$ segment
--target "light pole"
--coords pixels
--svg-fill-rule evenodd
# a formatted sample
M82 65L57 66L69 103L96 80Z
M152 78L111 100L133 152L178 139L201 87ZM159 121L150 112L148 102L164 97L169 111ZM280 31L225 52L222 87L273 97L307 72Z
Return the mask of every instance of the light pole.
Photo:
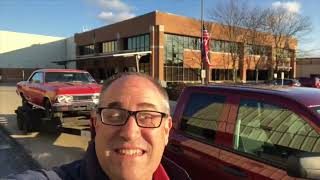
M204 69L203 58L204 57L203 52L203 47L204 49L203 44L203 0L201 0L201 47L200 45L201 51L201 84L204 84L205 74L206 74Z

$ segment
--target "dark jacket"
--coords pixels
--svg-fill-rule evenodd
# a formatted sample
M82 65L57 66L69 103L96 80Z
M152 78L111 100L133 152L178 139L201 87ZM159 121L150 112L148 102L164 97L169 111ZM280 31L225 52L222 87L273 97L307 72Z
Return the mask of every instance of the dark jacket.
M12 175L7 177L6 179L31 180L62 180L60 179L67 180L95 180L104 179L108 180L109 179L105 174L99 164L97 159L95 150L94 141L92 141L89 145L87 152L83 159L75 161L69 164L63 165L59 167L54 168L51 170L46 170L42 169L38 170L32 170L34 171L29 170L21 174ZM177 180L186 180L190 179L190 178L184 169L165 157L163 157L161 161L161 165L160 166L164 168L165 172L169 177L170 179ZM160 178L161 176L156 175Z

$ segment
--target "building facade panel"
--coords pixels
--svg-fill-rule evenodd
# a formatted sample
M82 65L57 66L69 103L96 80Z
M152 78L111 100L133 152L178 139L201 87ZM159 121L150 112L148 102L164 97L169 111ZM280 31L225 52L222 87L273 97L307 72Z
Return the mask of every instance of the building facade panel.
M30 75L29 72L35 69L44 68L63 68L63 66L53 63L53 61L58 61L70 59L75 59L75 46L73 37L67 38L48 36L33 34L23 33L4 31L0 31L0 74L1 78L0 82L16 82L22 80L26 78ZM68 68L75 68L75 63L68 64Z
M101 42L113 40L123 37L128 37L135 36L139 34L144 34L149 33L150 26L154 25L155 23L155 18L154 13L149 13L144 15L136 17L131 19L116 23L110 26L107 26L96 29L95 32L96 42Z
M320 58L298 58L296 64L296 76L297 78L302 77L309 77L315 75L320 77Z

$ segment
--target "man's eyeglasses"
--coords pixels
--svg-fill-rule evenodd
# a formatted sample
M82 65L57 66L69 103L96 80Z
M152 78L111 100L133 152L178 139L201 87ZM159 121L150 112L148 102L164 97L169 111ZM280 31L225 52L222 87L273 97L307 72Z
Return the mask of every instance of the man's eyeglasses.
M116 126L120 126L125 125L130 116L134 115L137 124L139 127L148 128L158 128L161 124L163 118L167 116L167 114L162 112L147 110L134 111L130 111L125 109L117 108L98 108L98 111L97 111L101 118L102 123L108 125Z

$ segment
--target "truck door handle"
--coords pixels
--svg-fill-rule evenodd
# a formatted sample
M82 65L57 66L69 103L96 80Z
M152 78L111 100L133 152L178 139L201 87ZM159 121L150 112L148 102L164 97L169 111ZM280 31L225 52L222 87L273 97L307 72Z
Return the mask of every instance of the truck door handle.
M167 149L168 147L168 150L176 154L184 154L184 150L180 147L178 145L172 144L168 144Z
M247 173L237 167L233 166L223 166L222 168L225 173L226 171L226 173L234 175L242 178L246 178L248 177Z

